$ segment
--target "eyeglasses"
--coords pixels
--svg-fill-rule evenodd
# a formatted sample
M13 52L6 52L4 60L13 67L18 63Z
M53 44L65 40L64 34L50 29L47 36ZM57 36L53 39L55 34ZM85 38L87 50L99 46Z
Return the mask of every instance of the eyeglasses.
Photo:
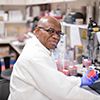
M42 29L47 32L51 34L52 36L55 32L58 36L64 35L65 34L60 31L56 31L56 30L52 28L46 29L43 27L37 27L41 29Z

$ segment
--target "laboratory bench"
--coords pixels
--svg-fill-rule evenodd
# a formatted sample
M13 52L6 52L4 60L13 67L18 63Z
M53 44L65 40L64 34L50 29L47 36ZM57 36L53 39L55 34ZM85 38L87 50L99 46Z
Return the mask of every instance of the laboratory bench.
M17 44L16 46L13 42L17 41L18 40L14 37L8 37L6 38L0 39L0 47L7 47L11 50L13 50L17 55L21 55L20 54L22 50L23 49L19 47L24 46L24 43L19 43L21 42L17 43ZM2 50L3 51L5 48Z
M16 38L12 37L6 37L8 38L4 38L0 39L0 71L1 77L5 78L5 75L8 80L9 78L11 73L11 69L13 66L13 65L16 61L20 54L22 50L22 48L20 48L20 45L15 45L14 46L13 41L16 41Z

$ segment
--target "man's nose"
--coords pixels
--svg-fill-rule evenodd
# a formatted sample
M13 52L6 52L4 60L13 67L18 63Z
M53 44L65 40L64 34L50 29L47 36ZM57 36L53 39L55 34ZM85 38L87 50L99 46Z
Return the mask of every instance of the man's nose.
M53 35L53 39L54 38L58 40L60 40L60 36L58 34L54 33Z

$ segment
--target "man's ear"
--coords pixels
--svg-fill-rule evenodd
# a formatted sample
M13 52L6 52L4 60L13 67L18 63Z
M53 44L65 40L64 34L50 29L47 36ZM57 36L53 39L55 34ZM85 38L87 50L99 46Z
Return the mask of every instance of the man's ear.
M39 28L37 26L34 30L35 33L39 31Z
M37 39L40 33L40 30L37 26L34 31L34 34L36 35Z
M34 30L34 33L39 33L40 29L41 28L36 27Z

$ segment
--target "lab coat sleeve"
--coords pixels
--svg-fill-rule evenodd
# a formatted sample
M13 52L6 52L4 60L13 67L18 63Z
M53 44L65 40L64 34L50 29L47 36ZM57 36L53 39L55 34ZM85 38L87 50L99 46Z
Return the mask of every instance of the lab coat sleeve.
M35 80L35 82L37 86L36 87L37 90L41 92L41 93L45 95L52 100L88 100L86 99L91 100L100 100L100 96L95 95L81 88L80 87L80 78L72 77L65 76L64 74L58 71L57 70L50 67L51 65L47 62L43 60L37 59L32 60L32 58L29 62L25 62L25 60L22 61L24 61L23 64L25 64L26 68L28 65L28 71L29 71L31 76L33 80L33 84Z

